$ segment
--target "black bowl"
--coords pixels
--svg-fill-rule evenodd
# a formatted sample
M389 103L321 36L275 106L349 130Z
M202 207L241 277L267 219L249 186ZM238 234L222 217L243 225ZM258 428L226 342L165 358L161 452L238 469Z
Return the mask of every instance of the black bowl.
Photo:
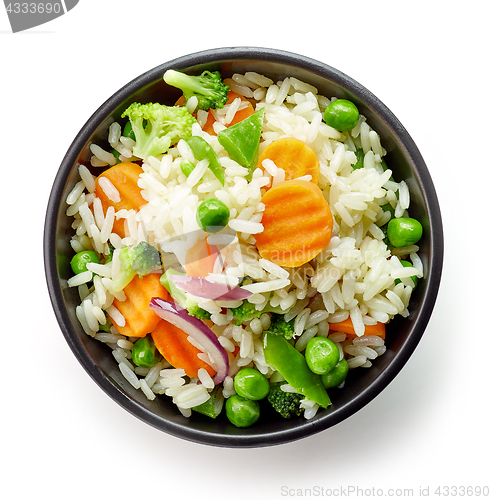
M106 101L91 117L78 134L69 148L56 176L47 208L44 238L44 261L49 292L56 316L66 340L79 361L96 383L113 399L132 414L153 426L172 435L203 444L233 447L258 447L290 442L324 430L349 417L378 395L400 371L421 339L433 309L440 282L443 260L443 233L440 210L434 186L424 161L411 137L390 110L365 88L344 74L325 64L297 54L262 48L236 47L204 51L179 58L158 66L130 82ZM84 333L75 315L75 308L79 300L77 291L66 286L71 270L69 262L73 252L69 244L71 230L69 218L65 215L67 195L77 181L77 162L89 160L89 144L103 139L110 119L119 117L124 109L133 101L146 102L155 101L173 105L180 92L168 87L162 80L163 73L170 68L197 73L207 69L221 71L223 78L236 72L255 71L278 80L290 75L316 86L323 95L349 99L355 102L373 128L377 130L387 151L387 161L393 167L395 179L405 179L411 191L411 215L422 222L424 231L419 253L425 267L425 278L421 279L411 298L409 318L391 321L389 329L386 353L375 361L371 370L353 370L343 390L331 391L332 406L322 411L311 421L300 418L288 420L269 414L252 427L243 429L235 427L220 417L215 421L194 414L190 419L183 417L167 397L160 397L151 402L123 378L107 347Z

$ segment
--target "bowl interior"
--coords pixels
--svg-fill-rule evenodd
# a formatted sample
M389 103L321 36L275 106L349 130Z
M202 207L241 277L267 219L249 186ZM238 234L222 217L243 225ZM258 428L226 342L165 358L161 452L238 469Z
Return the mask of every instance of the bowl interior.
M366 89L342 73L320 62L290 53L260 48L230 48L206 51L176 59L153 69L126 85L96 111L81 130L70 147L60 167L53 186L46 217L44 249L47 282L54 310L64 336L79 361L99 386L128 411L153 426L173 435L196 442L219 446L253 447L284 443L321 431L343 420L358 410L379 394L401 369L419 342L431 314L439 286L443 257L443 234L437 197L427 168L416 146L403 127L388 109ZM197 414L189 419L182 416L167 397L160 397L150 401L123 378L108 348L84 333L75 315L75 308L79 302L77 290L68 287L66 283L71 274L70 261L73 251L69 245L71 220L65 215L67 195L78 180L77 163L89 164L91 142L98 143L106 138L108 125L132 102L160 102L171 106L180 95L179 90L168 87L161 78L165 70L171 68L198 74L205 69L221 71L223 78L238 72L255 71L266 75L276 81L292 76L316 86L322 95L347 98L355 102L373 128L379 133L387 155L386 160L396 180L406 179L411 193L411 215L422 222L424 231L419 253L425 267L425 276L419 283L411 298L409 318L393 320L388 327L387 352L375 360L372 369L351 371L343 389L329 391L333 404L309 422L302 418L285 420L272 413L250 428L238 429L221 417L215 421Z

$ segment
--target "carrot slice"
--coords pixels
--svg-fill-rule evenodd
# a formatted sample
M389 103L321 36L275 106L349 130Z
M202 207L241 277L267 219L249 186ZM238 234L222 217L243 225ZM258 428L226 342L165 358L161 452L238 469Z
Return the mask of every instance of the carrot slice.
M262 152L258 161L258 166L264 170L262 166L263 160L268 159L272 160L278 168L282 168L285 172L285 180L289 180L308 175L312 176L311 182L317 183L319 179L319 162L315 153L309 145L298 139L291 137L284 137L271 142Z
M325 199L322 192L318 186L312 182L300 180L288 180L275 185L263 195L262 202L265 206L262 222L264 228L263 232L255 235L257 249L262 257L284 267L298 267L314 258L328 245L331 238L333 220L329 205Z
M248 103L247 107L236 112L232 121L226 126L228 127L237 123L254 114L254 109L252 105L247 98L239 95L232 91L228 91L228 100L226 104L231 104L236 98L240 98L242 101L246 101ZM208 115L207 120L202 129L206 132L211 135L217 135L214 130L213 125L216 120L211 111L208 111ZM176 106L183 106L186 101L183 95L175 103Z
M175 368L181 368L185 370L187 376L192 378L198 376L198 369L205 368L211 376L215 375L215 370L209 365L199 358L198 355L201 351L187 340L188 334L174 325L162 319L151 333L153 340L158 350L165 359Z
M126 324L122 327L117 325L113 317L111 319L117 331L123 335L133 337L144 337L154 329L161 319L154 311L150 309L149 304L153 297L159 297L168 300L168 292L160 282L160 273L151 273L141 278L137 275L133 279L124 289L126 297L126 301L121 301L114 299L113 304L123 316Z
M104 213L105 215L109 206L113 206L116 212L123 209L129 210L133 209L137 211L148 202L141 196L141 189L137 183L140 175L143 171L139 165L129 162L124 162L115 165L102 173L97 177L95 191L96 195L101 201ZM110 199L100 184L102 178L109 180L119 193L120 201L114 201ZM121 238L125 236L125 219L115 219L112 232L117 233Z
M346 320L336 323L329 323L329 330L333 332L341 332L346 334L348 338L356 338L357 336L354 329L351 318L348 317ZM378 336L385 340L385 324L378 322L374 325L365 325L365 331L364 335L373 335Z
M235 93L229 90L228 95L229 98L226 104L231 104L237 97L248 103L247 107L236 112L236 113L233 119L227 126L228 127L233 125L237 123L254 114L254 109L252 105L248 100L248 99ZM203 130L211 135L217 135L213 128L213 125L216 121L211 111L208 111L208 118L206 123L203 128Z
M197 241L197 243L187 251L185 259L185 268L187 276L204 277L213 272L214 264L216 259L219 254L219 251L217 247L213 245L209 245L206 238Z
M228 95L229 99L228 98L227 104L231 104L236 98L240 98L242 101L247 102L247 107L236 112L236 113L233 119L227 126L228 127L233 125L237 123L254 114L255 111L252 105L246 97L236 94L235 92L229 91Z

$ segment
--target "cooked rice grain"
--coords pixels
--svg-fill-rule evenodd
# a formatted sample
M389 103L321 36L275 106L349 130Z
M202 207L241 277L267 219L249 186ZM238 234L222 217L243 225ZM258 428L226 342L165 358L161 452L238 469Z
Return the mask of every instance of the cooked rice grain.
M138 211L109 209L104 213L101 202L95 195L95 178L86 166L78 165L80 180L67 196L67 216L74 216L71 245L75 253L84 249L95 250L105 259L114 246L111 264L89 264L87 271L68 279L68 286L77 286L81 302L76 314L85 332L110 346L122 373L134 387L140 387L150 401L159 393L172 397L182 415L190 416L192 407L207 400L214 383L206 370L200 369L197 379L188 380L183 369L173 369L164 359L151 369L135 368L130 360L134 339L119 336L113 326L111 334L96 333L107 312L116 325L124 326L125 319L112 303L114 298L125 300L124 292L113 292L112 280L120 273L119 248L146 241L160 248L164 266L184 265L187 251L205 234L196 223L196 208L205 198L216 197L230 209L230 219L226 230L208 236L208 243L221 249L223 259L217 259L210 281L236 286L246 277L243 288L254 293L248 300L260 312L268 305L285 311L285 320L294 322L296 349L303 350L309 339L315 336L329 337L334 341L351 369L370 366L387 349L381 337L364 335L366 325L390 321L397 313L406 318L413 286L412 276L423 277L423 263L419 257L417 245L389 251L384 242L385 236L381 228L390 219L390 212L380 209L388 202L399 216L407 214L410 204L409 190L405 181L393 182L391 170L381 168L385 152L379 136L362 115L353 130L342 134L322 121L323 111L333 99L319 95L316 88L291 76L277 82L255 72L236 74L225 81L235 93L257 100L256 110L264 108L265 114L260 151L279 137L293 136L308 143L318 157L320 169L319 186L330 204L334 225L330 243L313 261L297 269L285 269L260 257L255 246L255 235L263 231L262 216L265 206L260 202L267 186L286 180L286 173L271 160L265 160L247 182L248 170L231 159L215 137L202 131L208 112L197 111L198 123L193 124L192 133L205 139L215 151L224 170L225 180L223 186L209 169L208 160L197 161L186 141L182 140L160 158L149 157L143 164L144 171L138 182L147 204ZM223 385L224 398L235 394L233 377L244 366L254 366L274 382L283 378L265 363L261 335L270 327L271 317L267 312L241 326L236 325L231 307L239 307L242 301L226 302L197 299L199 306L210 312L219 343L231 354L239 347ZM115 122L108 129L109 144L125 158L131 159L135 142L121 135L121 126ZM248 105L236 98L232 103L212 112L216 119L213 127L216 134L232 121L237 111ZM91 143L92 166L114 165L116 157L99 146ZM329 332L329 324L343 321L350 317L358 337L347 341L345 333ZM98 183L110 200L117 202L122 196L109 180L102 175ZM319 408L313 401L301 400L306 419L313 418ZM126 235L122 238L112 232L115 220L125 221ZM352 170L357 148L363 148L363 169ZM196 167L187 179L180 169L182 161L191 161ZM213 367L213 361L205 351L198 356ZM195 110L196 100L191 97L186 104L191 112ZM414 267L404 268L399 258L409 259ZM94 287L86 285L93 279Z

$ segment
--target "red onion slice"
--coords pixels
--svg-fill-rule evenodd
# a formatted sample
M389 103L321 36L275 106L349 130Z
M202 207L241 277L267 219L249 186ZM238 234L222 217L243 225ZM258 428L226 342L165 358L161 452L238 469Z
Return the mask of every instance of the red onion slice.
M218 341L217 337L209 327L200 320L188 314L186 310L170 302L160 298L156 297L150 301L150 307L158 316L179 328L185 332L199 343L212 359L216 366L217 372L213 378L215 385L220 384L228 374L229 368L229 358L227 352Z
M224 284L211 282L203 278L183 275L171 275L170 278L175 285L182 290L195 296L213 300L228 301L243 300L251 296L252 292L239 287L233 287Z

